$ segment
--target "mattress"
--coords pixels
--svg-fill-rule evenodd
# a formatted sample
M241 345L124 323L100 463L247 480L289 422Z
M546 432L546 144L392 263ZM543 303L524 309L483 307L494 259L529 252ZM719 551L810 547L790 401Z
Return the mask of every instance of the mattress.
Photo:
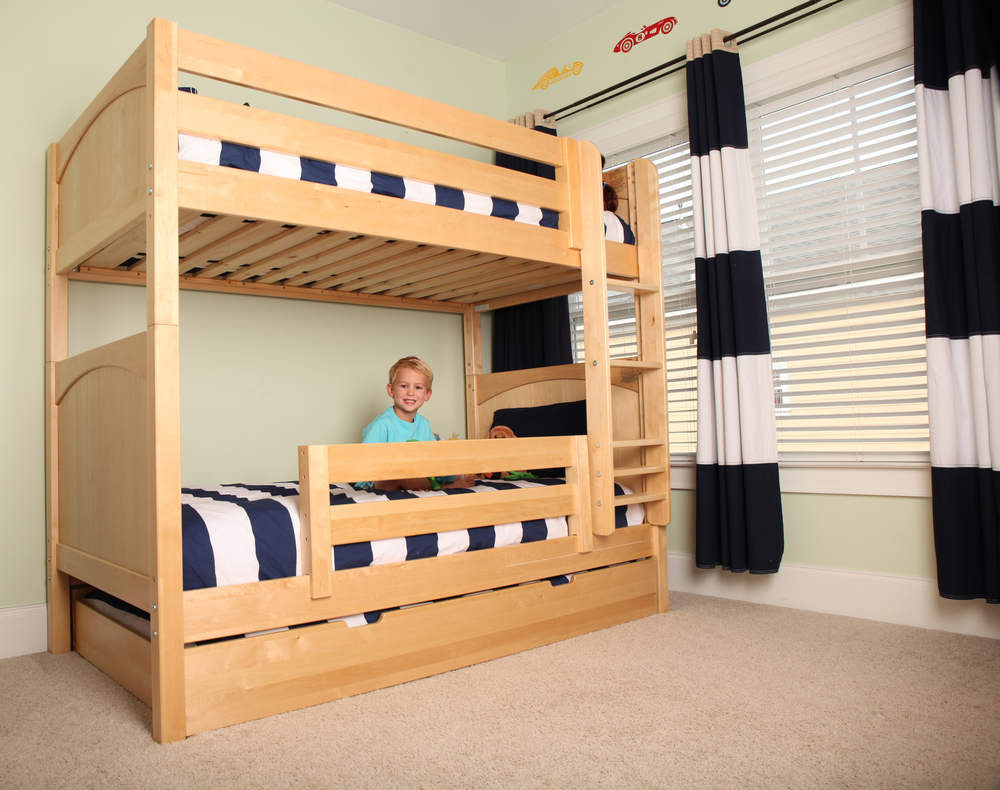
M346 165L326 162L265 149L260 149L181 133L178 142L178 156L180 160L227 167L334 186L351 190L451 208L543 227L558 228L558 213L524 203L506 200L467 190L457 190L423 181L384 174ZM608 240L634 245L635 237L628 225L618 215L605 211L605 236Z
M299 501L297 481L257 485L239 484L182 489L183 574L185 590L239 584L301 575ZM432 534L334 546L331 560L335 571L558 538L569 534L565 517L448 531ZM333 506L357 502L437 496L470 495L480 492L563 484L562 478L509 481L483 480L472 488L414 492L357 491L347 484L331 485L330 500ZM644 513L641 504L616 507L616 528L643 523ZM616 493L631 493L624 487L616 484Z
M328 185L363 192L467 211L533 225L552 228L558 228L558 214L550 210L466 190L458 190L423 181L374 172L351 166L321 161L265 149L259 149L222 141L185 134L179 134L178 156L181 160L228 167Z

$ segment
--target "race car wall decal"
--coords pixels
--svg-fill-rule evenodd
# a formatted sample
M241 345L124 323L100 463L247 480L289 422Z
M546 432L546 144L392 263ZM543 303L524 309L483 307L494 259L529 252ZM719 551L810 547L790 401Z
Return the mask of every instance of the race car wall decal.
M614 52L628 53L633 47L633 46L661 33L665 35L671 31L677 22L676 18L672 17L667 17L653 24L644 27L637 33L630 32L617 43L614 48Z
M570 76L580 75L584 65L583 62L576 61L572 63L564 65L561 71L557 67L553 67L546 71L532 88L545 90L551 83L556 82Z

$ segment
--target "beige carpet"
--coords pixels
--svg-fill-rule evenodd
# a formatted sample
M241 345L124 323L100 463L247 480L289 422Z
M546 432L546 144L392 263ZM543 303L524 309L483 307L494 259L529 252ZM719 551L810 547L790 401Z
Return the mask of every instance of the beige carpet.
M159 746L151 741L148 709L74 653L57 657L43 653L0 661L0 788L561 788L879 788L1000 789L1000 641L686 594L672 595L672 612L444 675Z

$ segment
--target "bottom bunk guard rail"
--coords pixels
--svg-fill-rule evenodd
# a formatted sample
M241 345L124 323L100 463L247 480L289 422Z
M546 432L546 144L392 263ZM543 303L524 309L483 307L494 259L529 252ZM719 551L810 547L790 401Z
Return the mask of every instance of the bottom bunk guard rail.
M332 546L350 543L566 515L570 534L577 536L580 551L589 551L593 543L585 494L587 486L585 436L522 439L300 446L299 466L303 573L309 577L311 598L327 598L333 594L333 571L330 560ZM567 482L562 486L480 493L474 496L436 497L330 506L330 484L359 480L387 480L429 476L483 474L565 466Z

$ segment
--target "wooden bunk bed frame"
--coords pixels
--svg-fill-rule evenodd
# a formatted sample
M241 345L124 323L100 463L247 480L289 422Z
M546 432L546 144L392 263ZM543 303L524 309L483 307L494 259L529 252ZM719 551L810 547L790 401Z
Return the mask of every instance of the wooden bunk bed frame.
M77 650L152 707L154 738L160 742L449 670L668 609L665 526L670 521L657 171L642 159L627 168L629 218L639 241L635 248L603 240L600 156L592 144L550 136L180 29L156 18L139 47L61 140L50 147L48 164L47 341L47 538L49 651ZM450 312L464 315L469 441L392 445L300 446L302 577L184 592L183 588L180 491L179 287ZM342 163L549 208L560 214L560 230L178 159L178 132ZM482 374L481 312L583 289L586 364L503 374ZM554 181L299 119L178 92L178 73L196 74L554 165ZM344 571L331 569L330 545L568 513L569 537L464 554ZM566 466L566 486L330 508L330 482ZM147 296L147 331L74 356L68 356L68 279L144 284ZM587 436L484 441L495 409L585 398L588 402ZM609 360L607 290L635 292L638 356L631 360ZM77 601L87 587L105 591L151 614L147 640ZM626 481L646 508L646 524L614 530L614 479ZM373 626L351 629L331 617L434 601L387 613ZM209 639L307 623L322 623L260 636L195 645ZM525 582L584 571L562 586ZM188 220L208 215L208 221L181 234Z

